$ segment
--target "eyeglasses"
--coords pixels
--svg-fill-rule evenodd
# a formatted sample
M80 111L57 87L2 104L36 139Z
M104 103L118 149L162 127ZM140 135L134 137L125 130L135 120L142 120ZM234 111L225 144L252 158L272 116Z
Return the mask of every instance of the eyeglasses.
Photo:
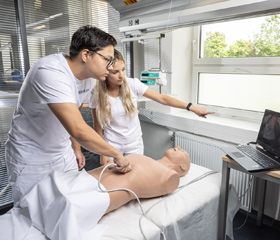
M114 61L109 59L103 55L99 53L98 52L93 50L88 50L91 51L97 54L102 57L107 61L108 61L107 68L107 69L112 66L114 66L115 62Z

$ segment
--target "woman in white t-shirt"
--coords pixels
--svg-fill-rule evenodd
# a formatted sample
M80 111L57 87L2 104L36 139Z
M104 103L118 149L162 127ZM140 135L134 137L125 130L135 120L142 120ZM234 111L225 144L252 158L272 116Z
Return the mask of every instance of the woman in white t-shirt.
M136 105L138 96L143 96L162 104L178 108L186 109L193 112L199 116L206 118L206 115L214 112L209 112L203 107L185 103L179 100L166 95L155 92L149 88L136 78L127 78L125 74L125 63L122 54L115 49L114 52L114 60L115 64L105 81L98 81L92 92L89 106L92 108L92 113L94 121L94 129L106 141L120 151L125 156L131 154L143 154L144 150L141 128ZM110 158L101 155L100 162L103 165L110 161Z

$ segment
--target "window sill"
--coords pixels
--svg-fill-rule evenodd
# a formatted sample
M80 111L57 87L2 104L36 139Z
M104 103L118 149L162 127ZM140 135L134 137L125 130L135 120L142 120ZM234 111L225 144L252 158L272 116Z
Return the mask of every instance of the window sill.
M140 108L139 113L140 120L152 122L175 130L188 132L194 134L220 140L237 144L245 144L252 141L256 141L260 125L260 123L252 122L244 120L223 117L216 115L211 115L207 116L207 119L201 118L194 114L194 113L179 109L171 108L171 111L166 113Z

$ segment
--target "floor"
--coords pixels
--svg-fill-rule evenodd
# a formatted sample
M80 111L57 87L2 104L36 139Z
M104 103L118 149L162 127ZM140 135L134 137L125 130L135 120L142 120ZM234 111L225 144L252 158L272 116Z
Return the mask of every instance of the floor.
M260 227L257 226L256 213L254 213L250 214L246 222L243 227L237 230L236 228L240 227L244 222L246 218L246 213L242 211L239 211L236 215L233 222L234 232L234 240L280 240L280 231L279 222L274 221L270 220L272 219L264 218L263 225Z

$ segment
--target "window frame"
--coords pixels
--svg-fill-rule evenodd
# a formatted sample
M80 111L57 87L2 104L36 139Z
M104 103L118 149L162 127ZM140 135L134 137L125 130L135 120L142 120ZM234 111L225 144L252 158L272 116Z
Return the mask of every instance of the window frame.
M212 106L204 104L198 104L199 78L199 73L234 74L245 74L247 73L261 75L265 74L280 75L280 57L262 57L240 58L200 58L200 48L202 44L201 40L202 38L202 26L196 26L193 28L194 34L192 48L192 61L193 59L192 68L192 102L198 105L205 106L208 110L215 111L219 115L233 118L242 119L246 119L254 121L261 121L264 112L258 112L246 110L220 107Z

